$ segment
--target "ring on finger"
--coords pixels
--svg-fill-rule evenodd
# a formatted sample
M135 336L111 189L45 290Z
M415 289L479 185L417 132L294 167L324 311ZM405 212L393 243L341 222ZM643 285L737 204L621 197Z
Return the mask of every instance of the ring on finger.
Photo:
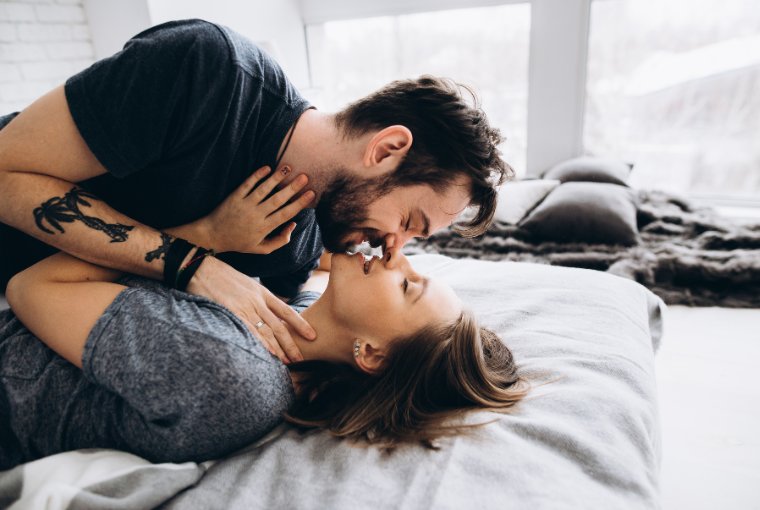
M265 324L266 323L262 320L259 320L254 326L257 330Z

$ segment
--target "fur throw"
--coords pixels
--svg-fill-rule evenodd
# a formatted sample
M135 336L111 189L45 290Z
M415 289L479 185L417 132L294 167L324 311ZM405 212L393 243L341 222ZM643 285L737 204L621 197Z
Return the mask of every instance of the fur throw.
M630 247L574 243L560 244L532 239L517 227L495 222L483 236L474 239L462 238L449 227L433 235L427 240L412 240L404 249L405 254L438 253L456 258L472 258L488 260L506 260L575 267L604 271L639 282L661 297L666 303L694 306L760 307L760 224L742 225L718 215L712 209L695 207L686 200L662 192L640 191L637 213L637 221L642 241L638 246Z

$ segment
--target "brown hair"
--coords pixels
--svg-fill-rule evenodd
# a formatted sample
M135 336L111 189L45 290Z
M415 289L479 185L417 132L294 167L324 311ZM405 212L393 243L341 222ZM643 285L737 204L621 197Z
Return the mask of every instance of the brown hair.
M485 232L492 219L496 207L497 195L495 187L514 177L513 169L501 159L501 153L496 147L505 140L499 130L490 126L476 94L468 87L457 83L450 79L424 75L417 79L395 81L383 88L351 104L335 115L335 122L348 138L358 137L374 130L380 130L393 125L403 125L412 132L413 142L404 159L378 190L382 194L390 192L394 187L428 183L438 192L454 183L461 175L470 179L471 206L477 207L477 212L472 219L461 224L457 229L463 236L474 237ZM470 96L472 105L464 99L463 89Z
M479 326L472 312L464 309L457 321L425 327L410 337L392 343L382 371L377 376L361 372L350 366L319 361L305 362L290 366L299 379L299 391L295 405L285 417L288 422L304 427L321 427L333 436L366 440L365 444L391 448L401 444L420 443L434 449L433 441L439 438L463 434L482 424L468 425L456 420L471 411L486 410L501 412L513 406L525 396L529 388L527 381L519 376L511 352L492 331Z

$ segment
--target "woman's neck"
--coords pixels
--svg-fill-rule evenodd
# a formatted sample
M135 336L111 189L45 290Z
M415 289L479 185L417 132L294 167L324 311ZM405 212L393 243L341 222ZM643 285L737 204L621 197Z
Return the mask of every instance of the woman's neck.
M352 345L354 340L350 332L341 326L333 317L325 303L318 300L300 314L312 327L317 332L317 338L313 341L307 340L297 333L295 329L285 322L282 323L287 329L302 354L305 361L319 360L337 363L352 363L353 359Z

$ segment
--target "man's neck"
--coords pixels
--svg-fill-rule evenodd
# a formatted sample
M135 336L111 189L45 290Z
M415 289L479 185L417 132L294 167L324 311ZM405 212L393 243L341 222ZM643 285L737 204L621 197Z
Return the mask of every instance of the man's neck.
M347 161L362 161L363 155L360 144L350 142L343 137L334 121L334 115L320 112L311 109L304 112L297 122L289 144L285 147L290 131L286 135L280 147L281 158L280 166L287 165L294 171L279 186L284 187L301 174L306 174L309 178L309 183L303 191L314 190L317 198L312 202L311 207L315 206L318 201L337 171L344 169Z

